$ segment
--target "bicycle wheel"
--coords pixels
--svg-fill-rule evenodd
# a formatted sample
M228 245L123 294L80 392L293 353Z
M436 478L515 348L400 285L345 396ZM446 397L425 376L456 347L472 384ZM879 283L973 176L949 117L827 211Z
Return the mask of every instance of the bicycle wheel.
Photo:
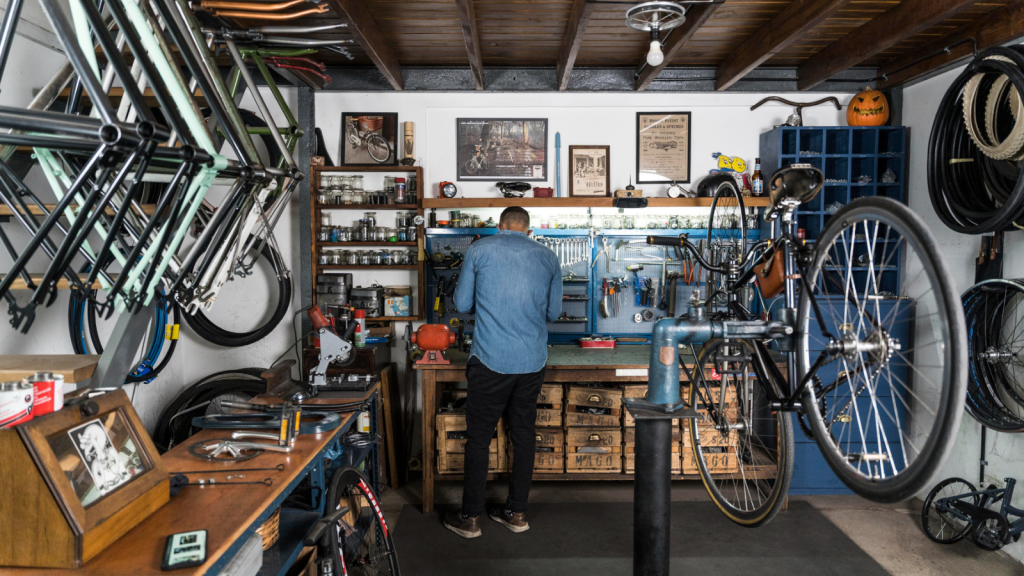
M742 196L732 180L728 180L718 185L709 214L707 229L707 241L705 245L704 256L712 265L719 265L728 262L742 264L747 252L747 229ZM729 301L725 292L727 279L725 275L707 271L705 282L705 296L708 301L713 301L711 305L717 307L725 307ZM741 304L748 307L749 303L748 297L754 294L745 287L741 291Z
M713 501L730 520L745 527L757 527L770 521L782 507L792 477L794 440L789 414L781 411L771 412L760 386L751 375L750 357L755 351L747 341L714 340L705 344L699 353L690 381L688 403L698 408L703 417L684 425L684 458L688 458L685 447L690 446L702 480ZM708 389L703 388L697 369L710 363L714 363L716 380L709 375L703 379ZM706 408L708 402L714 403L720 418L715 422Z
M877 502L893 502L909 498L928 486L953 445L963 411L967 377L966 332L960 301L951 284L951 275L923 221L906 206L888 198L865 198L854 201L831 217L820 234L808 268L802 272L809 289L801 290L797 320L797 368L801 381L812 371L810 384L801 391L804 411L815 439L832 470L852 491ZM835 338L823 336L817 312L825 330Z
M346 506L350 511L343 515L335 529L337 537L328 539L335 575L389 575L396 576L400 574L397 558L388 527L385 521L376 496L370 487L370 483L356 468L344 467L339 469L332 475L327 495L328 510L335 510Z
M932 541L942 544L951 544L962 540L966 535L971 527L971 523L963 520L947 512L936 509L936 502L944 499L953 498L975 505L979 505L980 497L976 495L963 498L957 497L976 491L975 487L967 481L960 478L950 478L941 482L933 488L924 501L922 512L922 526L925 533Z
M366 143L367 150L372 159L379 163L385 163L391 156L391 149L389 143L379 134L373 133L368 136Z
M360 142L358 131L354 124L347 124L345 131L346 138L350 146L353 150L358 149Z

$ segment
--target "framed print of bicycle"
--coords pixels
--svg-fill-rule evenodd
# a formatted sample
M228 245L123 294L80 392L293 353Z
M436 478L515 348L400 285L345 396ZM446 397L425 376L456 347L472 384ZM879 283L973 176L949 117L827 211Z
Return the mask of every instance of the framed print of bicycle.
M458 164L457 179L461 181L498 181L502 180L547 181L547 119L482 119L458 118L457 123L457 160Z
M397 113L363 113L350 112L342 114L341 166L360 166L397 165L397 135L398 117Z
M637 117L637 175L636 180L638 184L653 183L690 182L690 112L638 112Z

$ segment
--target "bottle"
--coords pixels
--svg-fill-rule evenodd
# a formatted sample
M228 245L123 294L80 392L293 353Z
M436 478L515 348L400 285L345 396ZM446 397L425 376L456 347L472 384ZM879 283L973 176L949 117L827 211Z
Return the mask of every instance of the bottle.
M755 165L752 177L752 195L755 197L760 197L764 195L764 180L760 166L760 159L759 157L755 159Z
M406 182L406 178L395 178L395 204L403 204L407 203Z
M355 347L366 347L366 311L362 309L355 309L355 320L357 324L355 331Z
M428 227L432 228L436 228L437 226L436 209L432 208L431 207L431 211L429 215L429 222Z

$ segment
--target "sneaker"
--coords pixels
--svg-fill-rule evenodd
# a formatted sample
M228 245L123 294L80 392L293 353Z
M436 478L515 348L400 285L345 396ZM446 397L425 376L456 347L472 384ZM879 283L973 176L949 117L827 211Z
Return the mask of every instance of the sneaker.
M491 519L504 525L510 530L515 533L520 533L529 530L529 525L525 518L525 513L514 513L506 507L502 506L501 507L495 506L488 512Z
M482 535L482 531L479 525L479 516L470 517L462 514L461 510L445 515L444 522L445 527L462 537L469 539L478 537Z

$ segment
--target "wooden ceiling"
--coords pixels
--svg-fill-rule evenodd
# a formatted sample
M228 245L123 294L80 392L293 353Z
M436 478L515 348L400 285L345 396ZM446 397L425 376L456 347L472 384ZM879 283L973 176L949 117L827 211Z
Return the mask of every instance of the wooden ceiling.
M719 89L724 89L756 67L798 68L799 88L807 89L850 67L861 66L891 70L970 33L977 36L987 28L985 21L1000 28L989 35L978 49L1024 35L1023 0L725 0L715 4L688 4L687 23L663 37L667 57L664 66L644 71L637 80L637 89L644 89L664 67L716 67ZM353 39L352 58L321 50L320 59L330 66L378 66L396 89L401 89L401 67L471 67L482 90L482 67L537 67L558 69L562 90L573 67L641 67L648 48L648 35L625 26L625 13L631 4L599 0L327 0L330 12L290 22L296 24L350 23L350 29L315 37ZM962 48L957 55L935 59L934 65L944 65L964 56ZM246 27L254 22L238 22Z

